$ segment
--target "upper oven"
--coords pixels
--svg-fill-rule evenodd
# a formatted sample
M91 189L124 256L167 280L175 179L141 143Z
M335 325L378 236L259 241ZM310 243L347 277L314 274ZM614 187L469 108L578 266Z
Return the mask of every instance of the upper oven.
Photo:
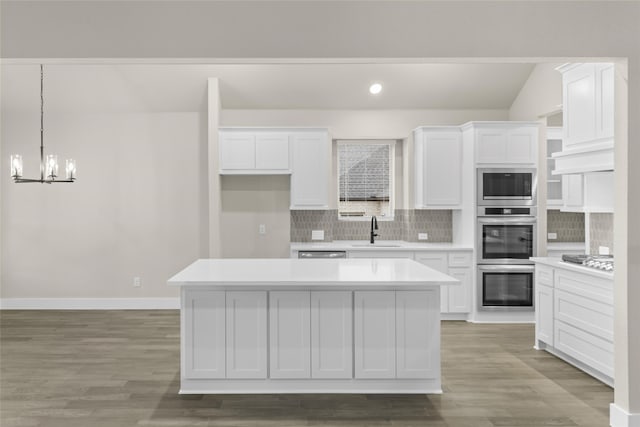
M536 169L532 168L485 168L477 170L477 181L478 185L477 202L479 206L536 206L536 182L537 180Z
M478 217L478 264L532 264L529 258L536 255L536 218L531 216L526 217Z

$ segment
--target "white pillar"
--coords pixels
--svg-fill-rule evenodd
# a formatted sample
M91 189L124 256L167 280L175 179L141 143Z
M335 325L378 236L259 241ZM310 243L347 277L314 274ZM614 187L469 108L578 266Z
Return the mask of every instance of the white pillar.
M637 186L640 181L640 167L629 160L640 158L640 135L631 133L628 124L629 110L636 119L640 110L638 98L640 91L640 83L636 80L628 84L628 74L637 75L640 70L640 61L627 65L622 62L616 63L615 78L615 181L616 185L614 219L615 280L614 301L615 305L614 330L614 347L615 355L614 376L615 386L614 401L610 408L610 424L614 427L640 427L640 228L637 220L640 216L640 193ZM634 99L634 104L627 103L629 98ZM634 72L629 74L628 67ZM636 95L629 97L629 92Z
M208 132L208 184L209 189L208 194L209 220L209 258L221 258L221 251L220 215L221 209L221 197L219 167L218 152L218 133L221 105L220 101L219 82L218 78L208 78L208 108L207 112Z

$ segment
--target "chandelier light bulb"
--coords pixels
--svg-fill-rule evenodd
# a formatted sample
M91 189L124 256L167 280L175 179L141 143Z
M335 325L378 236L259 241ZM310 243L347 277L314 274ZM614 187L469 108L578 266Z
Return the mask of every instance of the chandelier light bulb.
M14 178L18 178L22 177L23 173L23 161L21 155L11 155L10 158L10 165L11 177Z
M74 159L67 159L66 162L66 178L69 180L74 180L76 177L76 163Z
M58 162L57 155L48 155L46 156L45 169L45 176L49 179L55 179L58 175Z

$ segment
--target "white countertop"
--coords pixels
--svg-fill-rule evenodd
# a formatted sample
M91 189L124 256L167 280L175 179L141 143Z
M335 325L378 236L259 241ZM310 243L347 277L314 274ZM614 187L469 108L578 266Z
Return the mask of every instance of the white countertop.
M450 251L470 251L474 249L470 246L463 246L451 243L429 243L400 241L378 240L374 244L370 244L368 240L362 240L360 241L304 242L292 242L290 246L291 250L340 250L359 251L363 250L368 251L389 251L417 250Z
M531 260L537 263L550 266L556 268L561 268L593 276L610 280L614 280L614 273L601 270L572 263L562 261L561 259L554 257L532 257Z
M325 260L303 259L199 259L169 279L168 286L196 285L221 286L254 286L305 287L328 286L350 288L354 286L379 287L425 287L444 284L455 284L460 282L449 276L409 259L329 259Z

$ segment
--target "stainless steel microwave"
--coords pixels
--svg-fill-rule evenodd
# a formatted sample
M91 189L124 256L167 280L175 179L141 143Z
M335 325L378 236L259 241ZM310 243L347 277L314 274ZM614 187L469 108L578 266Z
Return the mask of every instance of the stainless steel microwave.
M536 198L537 176L535 168L486 168L477 170L477 200L478 206L536 206Z

